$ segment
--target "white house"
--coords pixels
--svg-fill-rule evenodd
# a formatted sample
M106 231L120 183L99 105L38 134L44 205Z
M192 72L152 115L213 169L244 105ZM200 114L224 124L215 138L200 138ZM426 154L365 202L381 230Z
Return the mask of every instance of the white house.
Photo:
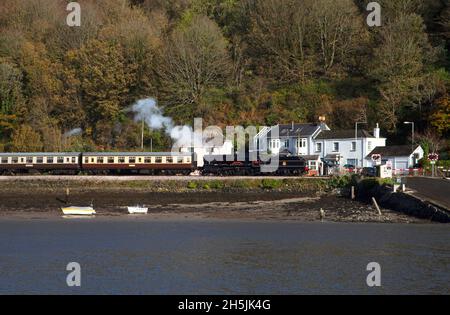
M381 164L391 164L393 170L397 173L407 172L411 168L413 168L424 155L424 150L420 145L416 145L412 147L411 145L399 145L395 146L375 147L366 157L367 164L371 166L375 164L372 159L372 155L377 155L381 156Z
M378 123L372 134L361 128L356 135L354 129L346 130L332 130L323 122L320 123L284 124L272 127L267 127L262 129L255 138L255 147L260 151L269 151L274 154L289 154L307 157L309 167L322 173L323 169L322 161L324 161L329 165L344 165L348 164L359 168L364 167L371 166L371 162L365 158L375 147L384 147L387 139L380 136L380 129ZM259 139L259 145L256 145Z
M291 124L283 124L272 127L267 127L262 129L255 138L255 147L257 147L259 151L269 151L273 154L278 154L282 151L288 152L293 155L314 155L314 138L323 130L330 130L328 126L324 123L317 124L313 123L307 123L297 124L293 123Z
M386 138L380 137L380 129L378 123L372 134L371 134L365 130L359 129L357 135L355 133L355 129L345 130L332 130L320 132L314 139L314 150L313 154L319 154L322 159L333 164L342 165L352 165L356 167L366 167L371 165L366 158L369 153L376 147L384 147L386 144Z

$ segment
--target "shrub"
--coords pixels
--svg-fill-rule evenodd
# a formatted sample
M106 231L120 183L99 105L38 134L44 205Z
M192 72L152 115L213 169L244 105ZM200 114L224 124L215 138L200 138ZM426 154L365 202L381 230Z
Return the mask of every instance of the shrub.
M217 180L213 181L212 180L209 184L210 188L213 189L223 189L225 185L224 182Z
M192 181L188 183L187 186L188 189L195 189L199 186L198 185L196 182L192 182Z
M264 189L275 189L279 188L282 184L282 181L277 179L263 179L261 183L261 187Z

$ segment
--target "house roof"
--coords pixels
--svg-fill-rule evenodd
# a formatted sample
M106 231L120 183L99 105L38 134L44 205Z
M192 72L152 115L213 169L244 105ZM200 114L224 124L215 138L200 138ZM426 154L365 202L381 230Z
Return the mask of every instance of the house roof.
M325 130L319 133L317 137L315 139L323 140L334 139L348 139L355 138L355 129L350 129L346 130L331 130L327 131ZM359 129L358 132L358 138L373 138L374 136L367 131L363 129Z
M409 156L420 146L418 145L414 146L414 147L413 151L411 145L397 145L395 146L377 147L368 154L368 157L370 157L374 154L379 154L383 157L384 156Z
M299 137L297 136L306 137L313 135L320 127L320 124L312 123L302 123L300 124L294 124L292 127L292 124L281 124L276 126L279 128L279 136L282 137L287 137L292 136ZM271 133L274 127L272 127L269 132L268 131L267 137L271 137Z

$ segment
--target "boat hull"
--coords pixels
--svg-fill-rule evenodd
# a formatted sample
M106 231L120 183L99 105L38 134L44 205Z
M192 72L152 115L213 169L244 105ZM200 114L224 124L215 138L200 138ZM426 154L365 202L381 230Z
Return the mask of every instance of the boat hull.
M64 208L61 208L62 211L64 215L92 215L96 214L96 211L91 207L68 207Z
M148 208L132 207L128 207L128 210L129 214L147 214L148 212Z

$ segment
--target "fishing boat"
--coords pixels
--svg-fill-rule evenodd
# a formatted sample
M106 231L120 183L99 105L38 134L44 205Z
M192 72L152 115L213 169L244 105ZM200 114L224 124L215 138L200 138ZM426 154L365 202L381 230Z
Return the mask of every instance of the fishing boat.
M148 212L148 208L143 207L139 206L131 207L129 205L128 210L129 214L147 214Z
M96 211L92 208L94 207L84 207L70 206L72 207L67 207L61 208L62 211L64 215L92 215L96 214Z

